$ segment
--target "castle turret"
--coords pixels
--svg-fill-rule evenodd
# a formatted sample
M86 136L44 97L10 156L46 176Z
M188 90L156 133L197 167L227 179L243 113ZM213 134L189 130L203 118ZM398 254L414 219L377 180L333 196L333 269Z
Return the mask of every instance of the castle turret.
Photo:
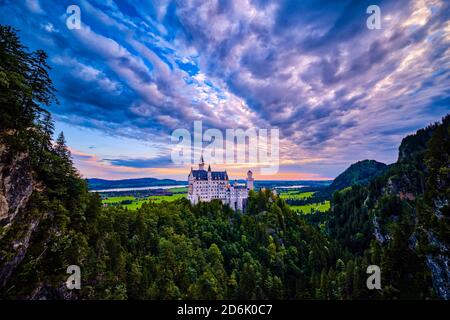
M211 167L212 166L208 165L208 171L207 176L208 180L212 180L212 174Z
M252 171L250 169L247 173L247 189L252 190L254 189L254 179L252 175L253 175Z

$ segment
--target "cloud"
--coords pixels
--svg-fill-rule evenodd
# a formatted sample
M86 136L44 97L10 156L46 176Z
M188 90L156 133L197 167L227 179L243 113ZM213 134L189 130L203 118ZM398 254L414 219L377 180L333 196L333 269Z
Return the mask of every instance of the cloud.
M42 8L39 1L37 0L26 0L26 5L29 9L30 10L34 13L39 14L45 14L45 12Z
M173 164L170 156L165 155L160 157L152 158L137 158L107 159L102 159L115 166L135 168L154 168L169 167Z
M273 1L257 0L225 1L213 0L100 2L79 1L82 13L82 30L68 30L65 26L65 6L59 1L46 2L44 7L37 0L18 4L10 2L3 4L1 22L17 26L30 48L44 48L49 54L61 106L51 109L57 120L81 127L92 128L113 136L120 136L158 143L161 148L155 159L165 152L171 131L177 128L191 129L194 120L202 120L205 128L279 128L281 136L281 161L291 171L318 170L328 177L338 174L342 167L360 159L369 158L390 162L396 159L397 147L403 136L438 119L449 111L450 11L448 2L441 0L421 1ZM140 158L114 158L99 155L99 159L111 159L108 163L118 169L165 165L163 161ZM366 9L369 4L379 4L382 15L382 30L366 29ZM44 9L52 7L52 16Z
M58 32L57 28L56 30L53 24L49 22L45 24L41 24L41 27L46 31L50 33L54 32Z
M404 127L403 135L415 126L419 126L417 119L424 125L434 117L442 115L445 111L429 112L417 118L416 113L432 103L425 91L433 91L439 95L448 95L442 87L428 87L418 94L425 100L411 103L411 96L417 92L417 84L432 81L434 71L444 67L444 78L449 76L443 60L449 58L444 35L437 33L448 18L448 5L442 2L401 4L380 3L384 14L391 16L391 20L383 21L383 30L374 32L365 28L365 15L366 1L348 2L341 5L286 1L275 10L260 10L259 14L268 16L264 20L270 23L260 26L259 20L252 17L241 21L235 11L219 12L217 2L209 2L202 5L197 2L188 2L191 6L184 16L191 34L198 36L198 42L194 41L210 57L209 70L212 74L225 79L231 91L242 97L267 121L280 127L286 137L292 137L293 133L301 131L292 141L298 148L308 151L318 147L323 151L329 146L336 145L342 146L343 151L354 157L353 152L349 152L347 136L352 135L352 139L362 141L378 140L392 142L393 135L383 136L370 131L384 125ZM209 38L207 44L203 44L205 30L214 30L216 21L219 26L225 26L230 36L222 38L220 33ZM414 55L416 48L425 48L424 53ZM217 53L225 50L224 59L217 59ZM236 23L220 21L225 16ZM209 7L200 11L200 18L196 6ZM407 116L408 126L399 119ZM400 112L395 108L400 104L404 106ZM411 61L406 69L402 69L407 61ZM213 25L206 29L207 22ZM201 12L209 12L203 17ZM394 137L399 142L399 134ZM380 150L382 157L387 156Z

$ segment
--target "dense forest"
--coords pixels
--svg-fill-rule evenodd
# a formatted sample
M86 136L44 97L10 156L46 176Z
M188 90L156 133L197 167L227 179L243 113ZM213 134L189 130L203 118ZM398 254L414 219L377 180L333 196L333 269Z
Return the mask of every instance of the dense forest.
M0 26L0 101L2 112L0 123L0 298L5 299L265 299L400 299L449 298L449 186L450 115L442 121L403 139L398 161L363 185L357 184L333 193L331 210L325 214L305 215L294 213L284 200L268 191L251 192L245 213L235 212L218 201L193 206L185 199L169 202L145 204L134 212L121 207L102 208L99 194L88 192L87 185L74 168L63 134L53 141L53 121L47 108L56 103L54 87L48 74L47 56L43 51L29 52L21 43L15 30L6 26ZM81 266L82 290L69 290L65 287L66 267L73 264ZM368 290L366 286L366 267L372 264L380 265L382 272L382 290Z

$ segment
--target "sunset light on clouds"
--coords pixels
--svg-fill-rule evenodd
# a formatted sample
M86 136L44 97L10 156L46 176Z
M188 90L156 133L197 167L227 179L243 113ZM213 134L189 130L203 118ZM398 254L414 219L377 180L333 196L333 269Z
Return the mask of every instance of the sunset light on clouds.
M80 1L82 29L70 31L66 26L66 9L72 2L30 0L21 2L2 2L1 22L18 28L26 44L32 49L42 48L47 52L60 104L51 107L57 132L64 131L76 165L83 176L116 179L143 177L186 179L190 166L177 166L170 162L170 135L177 127L192 130L194 120L202 120L205 128L278 128L280 132L280 169L276 176L255 175L257 179L304 180L331 179L356 160L371 159L389 163L396 160L398 145L403 137L437 120L448 112L450 56L449 2L443 1L304 1L141 1ZM368 30L366 7L371 4L380 5L382 12L382 29ZM250 167L246 165L214 166L228 170L232 178L242 176Z

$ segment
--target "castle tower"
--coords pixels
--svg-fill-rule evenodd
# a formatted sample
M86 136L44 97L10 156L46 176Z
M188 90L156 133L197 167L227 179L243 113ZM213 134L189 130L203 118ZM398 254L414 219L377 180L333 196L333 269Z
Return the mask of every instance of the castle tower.
M188 176L188 194L192 194L193 192L193 184L194 178L193 173L193 169L191 166L191 170Z
M208 165L208 173L207 174L208 180L212 180L212 174L211 167L212 166Z
M252 175L253 175L252 171L250 169L247 173L247 189L252 190L254 189L254 179Z

